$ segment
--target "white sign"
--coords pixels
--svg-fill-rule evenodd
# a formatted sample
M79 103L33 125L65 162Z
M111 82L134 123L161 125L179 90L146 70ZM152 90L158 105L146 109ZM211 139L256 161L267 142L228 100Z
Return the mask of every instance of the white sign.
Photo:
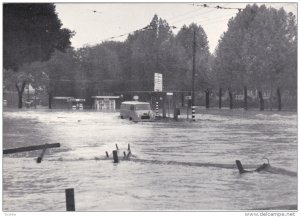
M162 89L162 85L163 81L162 74L160 73L155 73L154 76L154 91L160 91L161 93Z
M173 93L171 92L167 92L168 97L169 96L173 96Z
M185 96L186 101L187 100L191 100L193 98L190 96Z

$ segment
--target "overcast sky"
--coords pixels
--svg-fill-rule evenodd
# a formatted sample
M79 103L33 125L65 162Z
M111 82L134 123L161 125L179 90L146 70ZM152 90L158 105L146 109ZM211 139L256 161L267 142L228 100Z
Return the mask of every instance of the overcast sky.
M114 37L116 41L124 41L128 36L119 37L115 37L123 34L142 28L149 24L155 13L161 18L166 19L169 25L177 27L172 31L176 34L184 24L188 25L193 22L195 22L203 27L208 37L210 50L213 53L223 32L227 30L227 25L228 21L231 17L235 16L238 11L237 9L220 9L212 8L218 5L222 7L233 8L244 8L248 3L206 3L209 7L205 8L200 6L196 6L189 3L56 3L56 9L59 17L62 22L64 27L69 28L77 33L72 39L72 46L78 48L87 45L94 45L106 40L111 40L110 37ZM297 14L297 3L266 3L267 7L271 6L278 9L282 7L287 11ZM196 3L202 5L204 3ZM256 3L260 5L262 3Z

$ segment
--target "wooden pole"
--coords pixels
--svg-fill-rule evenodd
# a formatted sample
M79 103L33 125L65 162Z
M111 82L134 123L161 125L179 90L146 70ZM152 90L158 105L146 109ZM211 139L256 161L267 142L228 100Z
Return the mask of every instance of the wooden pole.
M31 146L16 148L3 150L3 154L10 154L22 152L38 150L42 149L53 148L60 147L60 143L55 143L51 144L47 144L34 146Z
M193 35L193 64L192 81L192 121L195 121L195 67L196 45L196 31L194 28Z
M109 158L109 155L107 151L106 152L106 157Z
M72 188L67 189L65 190L66 202L66 210L69 211L75 211L75 204L74 193L74 189Z
M129 151L127 155L126 159L129 160L131 153L131 151Z
M119 163L118 154L116 149L115 151L114 149L113 154L114 163Z
M130 152L130 144L128 144L128 149Z
M41 163L41 162L46 151L46 148L42 150L40 157L37 158L37 163Z

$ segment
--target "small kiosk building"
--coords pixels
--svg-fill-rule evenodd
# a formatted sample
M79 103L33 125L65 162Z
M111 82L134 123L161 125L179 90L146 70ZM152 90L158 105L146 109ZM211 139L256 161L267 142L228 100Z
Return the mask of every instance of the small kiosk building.
M93 109L97 110L101 110L114 111L116 108L116 100L119 99L119 96L94 96L90 97L93 99Z

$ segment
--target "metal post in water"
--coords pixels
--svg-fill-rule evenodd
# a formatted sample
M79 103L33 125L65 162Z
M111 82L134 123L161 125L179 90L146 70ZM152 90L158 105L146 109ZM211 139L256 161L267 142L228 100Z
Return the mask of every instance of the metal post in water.
M117 150L115 150L114 149L113 154L114 163L119 163L118 154Z
M66 210L69 211L75 211L75 204L74 193L74 189L72 188L68 188L70 189L65 189L66 203Z
M195 106L193 104L192 109L192 120L195 121Z
M106 152L106 157L109 158L109 155L107 151Z

